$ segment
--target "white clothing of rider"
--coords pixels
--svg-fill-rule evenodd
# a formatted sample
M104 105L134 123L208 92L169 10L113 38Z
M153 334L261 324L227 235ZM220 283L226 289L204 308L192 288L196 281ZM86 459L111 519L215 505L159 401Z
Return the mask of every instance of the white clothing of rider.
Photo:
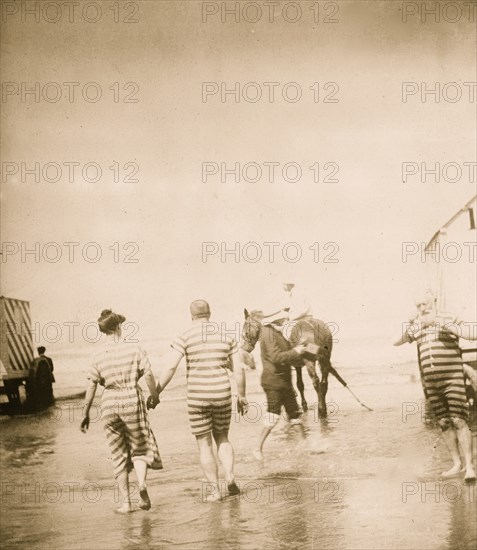
M296 289L294 283L283 283L283 288L286 295L286 299L284 309L287 309L288 320L283 327L282 333L288 341L292 330L298 320L306 318L312 318L311 308L310 303L306 295L301 291Z

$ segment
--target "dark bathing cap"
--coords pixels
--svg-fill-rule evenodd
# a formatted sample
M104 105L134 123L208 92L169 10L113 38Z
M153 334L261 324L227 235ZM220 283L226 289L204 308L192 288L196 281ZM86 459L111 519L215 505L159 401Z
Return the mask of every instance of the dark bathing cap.
M126 319L123 315L117 314L108 309L102 311L98 321L99 328L101 332L106 333L114 332L118 326L126 320Z
M204 300L196 300L191 303L190 308L190 312L192 316L197 318L206 317L210 317L210 308L208 303Z

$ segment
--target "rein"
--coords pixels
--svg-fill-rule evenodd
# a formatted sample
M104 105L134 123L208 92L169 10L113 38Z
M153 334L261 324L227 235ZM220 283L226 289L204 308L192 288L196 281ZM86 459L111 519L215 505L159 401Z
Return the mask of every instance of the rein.
M241 347L246 351L250 353L254 350L256 344L260 338L261 326L260 322L252 318L247 318L244 324L244 329L242 335Z

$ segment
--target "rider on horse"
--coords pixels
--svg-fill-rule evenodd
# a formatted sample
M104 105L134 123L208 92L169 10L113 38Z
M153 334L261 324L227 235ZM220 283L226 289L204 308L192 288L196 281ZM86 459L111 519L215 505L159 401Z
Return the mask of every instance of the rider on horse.
M295 283L291 282L283 282L283 289L286 294L286 304L284 308L288 314L288 319L291 321L307 317L312 318L310 304L308 299L305 295L295 288Z

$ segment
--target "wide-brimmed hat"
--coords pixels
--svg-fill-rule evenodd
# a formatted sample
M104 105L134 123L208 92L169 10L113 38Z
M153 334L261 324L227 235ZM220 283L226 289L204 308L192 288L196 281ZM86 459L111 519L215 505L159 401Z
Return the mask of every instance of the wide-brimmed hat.
M261 322L262 322L263 325L272 324L277 321L287 319L288 317L287 313L283 310L281 310L264 316Z

